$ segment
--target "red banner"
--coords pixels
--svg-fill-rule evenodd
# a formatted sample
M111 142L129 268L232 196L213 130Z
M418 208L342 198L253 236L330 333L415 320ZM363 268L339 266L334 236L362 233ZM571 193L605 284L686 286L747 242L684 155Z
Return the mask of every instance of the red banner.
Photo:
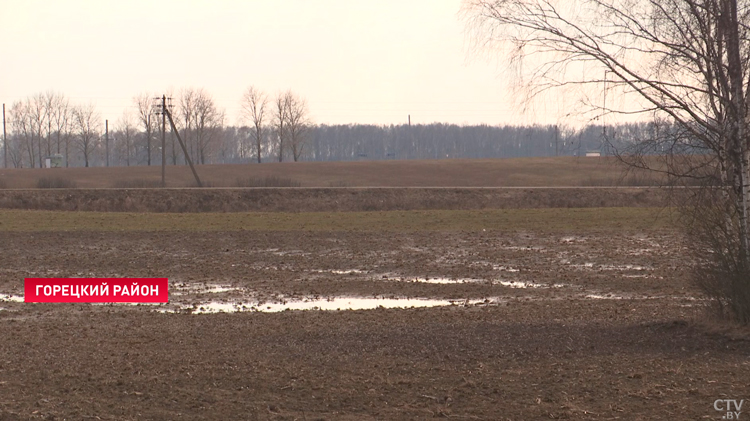
M24 287L24 301L28 303L57 302L88 303L168 303L168 278L25 278Z

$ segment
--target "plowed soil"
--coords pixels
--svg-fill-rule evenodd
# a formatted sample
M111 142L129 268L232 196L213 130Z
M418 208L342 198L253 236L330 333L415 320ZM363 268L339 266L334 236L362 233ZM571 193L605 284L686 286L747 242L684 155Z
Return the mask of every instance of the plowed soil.
M750 399L750 339L741 328L719 328L706 319L711 305L691 283L684 238L672 230L593 229L574 232L507 229L393 232L377 231L272 231L115 232L0 232L0 295L0 333L0 420L52 419L153 420L400 420L436 418L495 420L570 419L719 419L726 414L713 409L716 399ZM161 306L28 304L12 300L21 293L23 277L170 277L170 304ZM454 305L430 308L265 312L253 311L268 303L343 296L352 297L453 299ZM233 304L238 312L197 315L217 302Z

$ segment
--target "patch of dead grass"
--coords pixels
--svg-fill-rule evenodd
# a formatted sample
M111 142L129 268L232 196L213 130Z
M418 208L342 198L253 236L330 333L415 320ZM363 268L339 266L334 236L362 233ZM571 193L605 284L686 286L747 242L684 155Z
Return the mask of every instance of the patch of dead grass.
M177 214L84 212L10 210L0 210L0 231L244 231L475 231L490 230L513 231L533 230L541 231L618 230L638 230L671 229L676 226L676 216L669 209L655 208L551 208L545 209L440 210L420 211L342 212L309 212L297 213L275 212Z

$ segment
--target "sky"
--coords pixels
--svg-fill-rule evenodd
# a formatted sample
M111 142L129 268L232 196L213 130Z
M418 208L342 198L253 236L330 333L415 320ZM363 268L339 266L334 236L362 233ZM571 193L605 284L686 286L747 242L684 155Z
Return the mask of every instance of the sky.
M132 103L135 96L144 93L158 95L186 88L203 88L227 114L226 124L238 124L241 97L250 84L272 96L288 89L307 100L312 121L318 124L404 124L410 114L412 124L444 123L501 125L510 124L554 123L560 114L559 106L545 105L524 113L502 58L473 53L459 14L462 0L158 0L0 0L0 101L10 107L13 102L50 90L66 95L74 104L94 103L102 117L115 122Z

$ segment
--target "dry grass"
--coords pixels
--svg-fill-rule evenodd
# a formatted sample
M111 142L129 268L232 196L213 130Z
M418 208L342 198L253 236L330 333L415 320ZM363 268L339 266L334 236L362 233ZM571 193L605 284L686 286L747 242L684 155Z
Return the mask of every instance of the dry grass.
M197 170L204 184L223 187L235 186L238 180L291 180L303 187L482 187L555 186L602 186L621 185L630 181L643 182L647 177L639 175L631 180L623 179L623 168L615 159L606 157L590 158L557 157L547 158L422 160L408 161L316 162L250 164L242 165L199 165ZM118 183L158 183L161 179L161 168L157 166L101 168L11 169L0 170L0 175L6 181L8 188L35 188L36 180L52 171L57 175L73 180L82 188L109 188ZM194 178L188 166L168 166L166 174L167 187L185 187L194 185Z
M176 214L79 212L49 211L0 210L0 231L252 231L480 231L484 230L523 231L527 230L576 232L582 230L639 230L670 229L675 226L675 218L668 210L651 208L576 208L570 209L519 209L473 210L398 211L378 212L317 212L295 213L272 212Z
M266 188L289 187L301 187L301 183L290 178L284 178L276 176L267 176L265 177L258 177L238 178L235 184L236 187L261 187Z
M120 180L116 180L112 185L112 187L120 189L135 188L158 188L162 187L161 180L145 179L124 179Z
M40 189L69 189L78 187L76 181L65 177L57 176L45 176L37 179L36 187Z

